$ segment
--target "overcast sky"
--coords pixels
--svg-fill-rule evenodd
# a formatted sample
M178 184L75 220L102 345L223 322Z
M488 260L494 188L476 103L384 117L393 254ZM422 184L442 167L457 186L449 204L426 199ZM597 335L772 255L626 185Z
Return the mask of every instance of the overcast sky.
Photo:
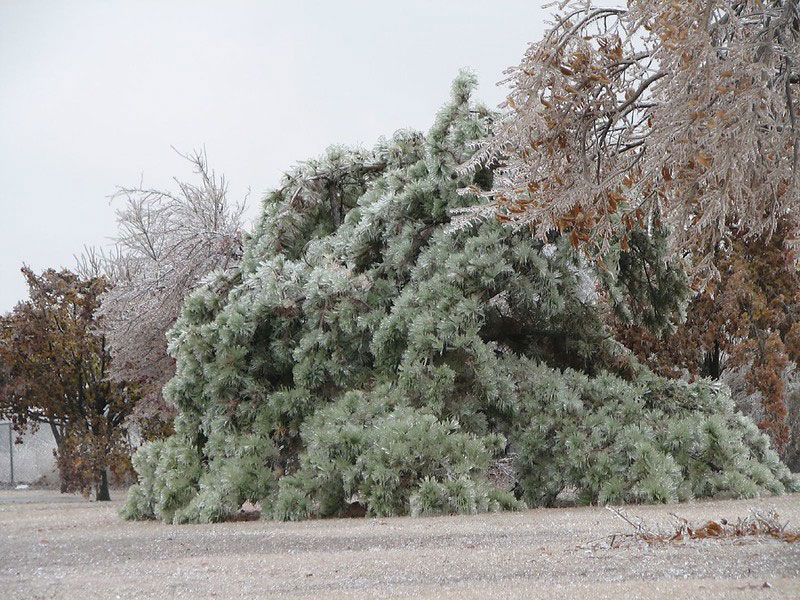
M250 188L248 220L254 218L262 193L278 184L281 173L300 159L316 156L333 143L372 145L377 138L405 127L428 129L437 108L446 101L451 80L463 66L473 69L480 81L478 96L492 106L502 101L503 91L496 87L504 69L519 62L528 43L542 36L546 14L539 1L297 1L70 1L0 0L0 312L8 311L27 294L19 268L24 262L38 271L48 267L72 267L83 246L107 246L115 231L114 207L108 199L118 185L135 185L142 176L147 187L169 187L172 177L191 178L191 168L170 147L186 152L205 146L211 167L228 178L231 199L241 199Z

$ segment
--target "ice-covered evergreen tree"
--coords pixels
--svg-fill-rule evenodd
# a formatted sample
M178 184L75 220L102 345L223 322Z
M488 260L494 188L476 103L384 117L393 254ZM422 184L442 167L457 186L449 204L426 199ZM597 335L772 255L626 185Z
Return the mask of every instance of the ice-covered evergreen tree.
M612 339L603 319L605 306L656 329L666 328L685 303L688 289L679 265L667 261L658 236L631 237L640 252L606 255L604 269L590 269L557 232L543 240L490 220L453 230L450 211L478 201L463 189L491 187L491 168L459 174L494 115L470 100L473 78L462 74L453 85L452 100L440 112L429 134L402 130L370 151L333 147L320 159L301 163L263 203L263 215L245 244L243 260L235 270L212 273L190 297L170 335L170 351L177 361L177 372L164 391L178 409L174 437L145 445L134 458L140 484L131 489L123 516L179 522L226 519L246 501L259 502L264 516L282 519L340 515L357 503L370 515L470 513L552 503L562 490L574 489L580 502L658 502L720 494L744 496L785 491L797 484L752 423L735 411L726 389L704 383L690 385L654 376ZM491 474L499 459L512 460L514 476L505 488Z

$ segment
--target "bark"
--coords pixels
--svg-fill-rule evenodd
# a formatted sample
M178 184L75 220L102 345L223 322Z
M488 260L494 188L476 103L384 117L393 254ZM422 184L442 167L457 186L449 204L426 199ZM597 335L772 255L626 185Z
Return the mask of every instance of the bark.
M706 353L705 360L705 368L707 376L715 380L719 379L722 371L721 364L721 359L720 348L718 340L715 340L713 351Z
M106 469L103 469L97 486L96 497L96 501L111 501L108 483L108 478Z

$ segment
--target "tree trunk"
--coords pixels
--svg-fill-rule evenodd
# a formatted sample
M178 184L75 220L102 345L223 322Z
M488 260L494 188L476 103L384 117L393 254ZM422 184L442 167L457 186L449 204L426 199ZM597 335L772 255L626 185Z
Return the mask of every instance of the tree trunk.
M111 501L109 490L107 473L106 469L102 469L101 476L96 489L96 501Z
M56 450L54 451L54 455L58 461L58 458L62 453L63 432L61 431L53 420L49 420L48 422L56 444ZM65 479L62 475L60 465L59 467L59 471L60 493L67 493L67 484Z
M705 360L705 367L706 375L712 379L717 380L720 378L722 369L719 342L715 339L713 351L706 353Z

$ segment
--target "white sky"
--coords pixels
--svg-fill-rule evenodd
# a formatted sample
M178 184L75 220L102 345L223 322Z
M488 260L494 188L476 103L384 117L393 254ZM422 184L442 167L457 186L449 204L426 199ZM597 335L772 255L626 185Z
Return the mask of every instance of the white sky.
M278 184L281 173L297 161L316 156L333 143L372 145L377 138L407 126L427 130L437 109L447 100L450 83L462 66L473 69L481 82L477 97L494 106L504 95L495 85L505 68L519 62L528 43L541 37L547 13L538 1L463 0L329 1L81 1L0 0L0 313L28 295L19 269L23 262L38 271L48 267L71 267L85 245L104 246L115 233L114 207L107 201L118 185L135 185L142 176L148 187L169 187L172 177L191 178L190 166L171 150L171 145L184 152L205 146L211 167L228 178L230 199L240 200L250 187L248 220L255 216L262 193Z

